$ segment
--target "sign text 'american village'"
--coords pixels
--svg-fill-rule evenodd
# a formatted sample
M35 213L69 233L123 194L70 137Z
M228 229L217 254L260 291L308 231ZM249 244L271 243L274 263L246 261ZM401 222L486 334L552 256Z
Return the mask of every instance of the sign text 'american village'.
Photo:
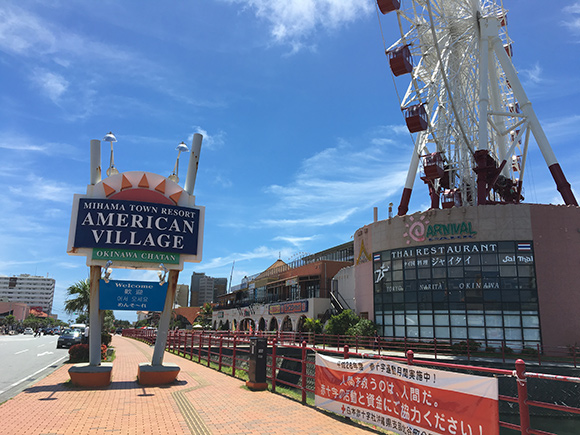
M196 255L198 242L200 210L195 208L186 208L169 205L165 205L130 201L80 198L76 224L75 241L75 247L92 248L133 249Z

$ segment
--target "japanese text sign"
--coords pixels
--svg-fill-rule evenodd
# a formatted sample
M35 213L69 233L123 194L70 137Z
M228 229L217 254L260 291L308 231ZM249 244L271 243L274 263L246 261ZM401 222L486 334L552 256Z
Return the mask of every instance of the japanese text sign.
M315 403L318 407L372 424L402 435L412 434L423 435L499 435L498 384L495 378L468 375L414 366L409 366L387 361L355 359L338 359L316 354Z
M160 286L158 282L130 281L118 281L110 280L107 284L104 280L100 280L99 295L99 304L101 310L117 310L140 311L163 311L168 287L167 282Z

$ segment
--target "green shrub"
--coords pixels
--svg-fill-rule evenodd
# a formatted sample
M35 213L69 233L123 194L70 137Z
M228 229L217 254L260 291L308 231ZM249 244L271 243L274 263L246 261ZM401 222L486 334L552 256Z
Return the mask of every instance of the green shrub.
M101 333L101 343L107 346L111 343L112 339L112 335L109 333L105 331L104 331L102 332Z
M332 335L345 335L349 328L357 324L360 318L352 311L348 309L337 315L331 317L326 324L325 329L325 333Z
M507 346L503 346L503 353L507 355L509 355L514 353L513 349Z
M538 352L536 348L526 347L524 347L521 352L522 355L532 356L536 357L538 356Z
M323 325L319 319L306 318L303 325L303 331L305 332L309 332L317 334L321 334L323 329Z
M475 341L471 340L463 341L451 345L451 349L454 353L459 354L467 354L469 349L470 354L478 351L481 346L481 344Z
M357 323L349 328L346 333L347 335L358 336L362 336L367 337L374 336L377 330L376 325L371 320L367 319L360 319Z

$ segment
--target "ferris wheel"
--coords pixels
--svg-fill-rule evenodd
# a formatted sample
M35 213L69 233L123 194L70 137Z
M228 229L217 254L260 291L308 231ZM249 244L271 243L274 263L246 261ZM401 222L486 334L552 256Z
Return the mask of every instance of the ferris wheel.
M396 16L400 38L385 49L395 82L399 83L406 78L408 83L406 91L400 99L401 107L408 129L414 137L414 150L398 212L401 216L407 212L413 186L420 164L423 170L420 178L428 185L432 208L476 205L502 203L518 203L524 200L522 189L530 136L534 136L566 205L578 205L519 79L511 60L513 52L512 43L507 31L507 11L500 0L377 0L377 8L384 15Z

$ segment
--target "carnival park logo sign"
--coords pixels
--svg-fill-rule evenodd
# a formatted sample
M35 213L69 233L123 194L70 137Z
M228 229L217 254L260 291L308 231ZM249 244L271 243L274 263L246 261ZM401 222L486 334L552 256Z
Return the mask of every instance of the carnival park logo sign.
M402 235L407 239L406 243L410 244L412 240L418 242L424 242L426 239L425 235L426 233L426 226L429 222L424 215L420 217L419 221L415 221L414 216L409 216L410 223L404 223L408 230Z
M429 222L424 215L417 221L411 216L409 219L411 223L406 223L407 231L402 235L407 239L406 243L409 244L413 241L420 242L429 241L452 240L472 238L478 233L472 229L472 222L467 222L429 225Z

